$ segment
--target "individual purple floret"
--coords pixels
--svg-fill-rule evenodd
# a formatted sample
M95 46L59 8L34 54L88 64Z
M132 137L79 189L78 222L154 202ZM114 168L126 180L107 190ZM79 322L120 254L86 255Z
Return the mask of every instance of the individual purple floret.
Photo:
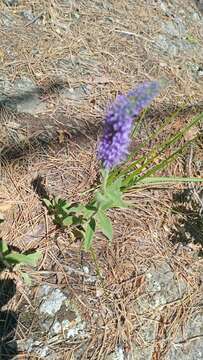
M155 97L159 94L162 85L156 81L152 82L147 82L140 85L134 90L130 91L127 95L119 95L109 109L105 119L103 136L99 144L97 154L99 160L101 160L105 169L111 169L125 160L128 153L131 132L134 118L146 107L150 104Z

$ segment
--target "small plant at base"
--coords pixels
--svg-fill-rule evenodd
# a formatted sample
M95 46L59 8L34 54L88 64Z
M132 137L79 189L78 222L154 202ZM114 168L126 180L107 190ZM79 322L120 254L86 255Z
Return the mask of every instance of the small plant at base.
M109 174L102 170L103 182L101 188L96 191L94 199L86 205L80 204L70 204L65 200L53 198L52 200L46 199L43 200L50 213L54 218L54 223L62 227L72 226L76 233L81 235L84 240L84 249L87 251L91 249L93 237L97 227L111 242L113 234L112 225L106 213L110 208L123 208L129 205L122 200L121 183L122 179L117 179L113 184L106 186L106 180Z
M26 254L19 252L11 250L7 244L4 240L0 239L0 268L2 271L5 267L11 271L15 270L19 270L21 265L28 265L34 267L36 266L42 255L41 252L37 251L34 252L29 254ZM31 284L31 280L28 274L20 270L20 273L24 281L29 285Z

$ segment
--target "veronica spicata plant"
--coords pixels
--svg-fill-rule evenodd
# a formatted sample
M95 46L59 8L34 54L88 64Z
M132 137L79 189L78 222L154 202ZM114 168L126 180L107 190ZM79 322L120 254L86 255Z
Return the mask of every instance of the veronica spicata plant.
M65 200L53 198L52 200L48 199L43 199L50 213L54 216L54 220L57 225L64 226L73 226L76 231L80 233L84 240L84 248L86 251L91 248L92 242L96 229L100 229L111 242L113 234L111 221L107 215L107 211L112 208L123 208L129 205L122 200L122 196L123 176L116 176L113 180L109 181L109 174L128 157L129 146L135 118L139 115L144 108L148 107L154 98L159 94L162 87L161 82L155 81L151 82L146 82L140 85L134 90L130 91L127 95L119 95L109 108L106 115L104 123L103 135L98 145L97 156L102 165L101 172L102 179L100 184L94 194L92 201L86 205L78 204L70 204Z
M130 205L122 200L123 193L134 187L138 187L155 184L183 182L199 182L203 180L199 178L192 178L157 176L157 173L165 168L186 150L188 146L198 139L195 137L187 141L182 141L187 132L196 125L203 119L203 113L196 116L178 132L157 143L150 148L147 154L143 155L141 153L142 147L146 146L146 142L155 140L174 119L178 113L178 111L165 119L160 127L150 134L147 140L146 139L129 154L129 146L132 138L137 136L137 131L142 120L139 116L142 111L147 108L165 85L165 81L154 81L143 83L136 88L125 95L119 95L110 106L107 111L104 122L103 134L97 148L97 157L101 164L101 182L97 187L93 189L93 196L91 201L87 205L70 203L62 199L43 199L49 211L53 215L55 224L64 227L71 226L76 235L80 235L83 239L83 246L86 251L91 249L93 239L96 229L100 229L111 242L113 234L112 224L107 214L108 210L114 208L124 208ZM136 153L136 160L133 159Z

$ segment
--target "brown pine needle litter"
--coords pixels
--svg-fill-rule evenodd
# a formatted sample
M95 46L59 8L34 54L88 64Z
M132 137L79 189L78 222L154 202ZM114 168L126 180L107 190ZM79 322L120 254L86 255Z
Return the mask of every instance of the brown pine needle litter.
M53 224L41 202L41 197L45 194L61 196L71 201L85 201L91 197L91 190L98 181L98 167L95 151L105 107L118 93L127 91L141 81L164 77L170 80L169 86L155 102L146 117L140 137L147 138L149 133L182 103L188 103L187 107L165 131L169 134L179 130L193 115L202 111L203 88L201 79L197 82L185 67L186 63L199 63L199 51L188 52L172 57L154 50L155 38L162 32L160 22L166 20L162 11L151 2L122 0L102 1L70 1L71 5L67 6L65 1L30 1L21 0L18 6L9 7L0 2L0 13L4 13L0 23L1 42L0 55L0 70L9 82L14 83L20 78L29 78L39 87L42 104L46 104L42 113L34 114L20 113L4 104L0 108L0 147L1 153L0 212L6 220L1 227L1 238L24 252L37 248L42 251L43 257L37 269L26 269L33 282L33 286L29 291L21 280L19 273L1 272L1 279L12 278L17 282L17 293L8 306L19 314L16 338L22 341L38 331L36 320L32 319L26 323L20 320L25 307L34 313L35 299L39 286L47 283L68 291L80 310L88 325L85 337L74 340L52 339L51 348L58 353L58 359L74 359L74 354L81 350L81 359L105 359L121 343L127 354L135 344L147 349L152 347L152 360L163 359L179 331L184 328L191 314L198 309L200 297L200 271L202 263L198 254L202 247L190 239L185 245L176 241L186 220L198 212L199 206L197 198L175 203L176 195L187 191L186 185L162 186L130 190L125 197L134 204L132 209L110 211L114 229L114 237L111 246L98 231L94 243L95 256L81 252L81 241L74 238L70 229L62 231ZM183 296L176 300L147 310L141 307L147 297L148 272L152 269L158 271L165 264L171 269L178 284L183 280L187 285ZM164 175L191 176L201 176L202 149L200 144L168 168ZM202 46L202 30L198 22L187 23L187 33ZM156 338L153 343L144 339L143 333L146 322L156 323ZM4 89L11 102L21 101L10 88ZM31 20L22 16L23 11L30 9L34 15ZM188 8L189 1L179 1L179 5L183 10ZM19 359L26 359L27 354L19 354ZM29 359L37 359L37 355L31 354ZM201 201L200 192L195 188L198 195ZM136 146L140 139L135 139Z

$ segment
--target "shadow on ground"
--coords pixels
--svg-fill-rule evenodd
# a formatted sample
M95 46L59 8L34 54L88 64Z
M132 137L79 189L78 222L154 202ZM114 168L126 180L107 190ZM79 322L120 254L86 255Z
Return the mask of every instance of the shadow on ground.
M16 105L28 101L37 94L45 98L52 95L57 97L65 88L66 90L69 84L62 82L53 82L48 85L19 94L5 97L0 103L0 125L3 129L1 129L0 148L1 158L2 162L10 162L16 159L21 159L26 158L30 155L39 151L46 154L50 147L59 150L71 139L79 144L86 142L88 136L95 140L98 133L98 125L90 124L84 121L82 123L74 119L69 119L66 110L59 109L59 111L53 117L46 114L40 114L33 116L32 114L24 113L18 113L15 109ZM5 140L3 135L5 132Z
M13 359L17 354L17 343L15 339L15 334L17 323L17 317L14 311L8 310L1 310L12 298L15 295L16 289L15 283L9 279L0 280L0 360L6 360Z
M62 90L67 88L68 84L61 82L53 82L43 87L27 91L19 95L14 95L6 97L0 103L0 127L2 124L8 133L8 139L7 144L0 138L0 151L2 163L7 163L17 159L26 159L29 155L37 153L47 153L50 149L59 150L70 140L80 145L88 144L90 139L96 140L101 129L101 119L95 119L95 123L84 121L77 121L77 119L67 119L67 112L60 109L54 114L54 118L49 115L43 114L36 116L29 114L19 113L14 109L13 104L19 104L35 96L36 92L46 98L47 95L59 95ZM156 129L157 125L162 123L165 118L178 111L178 116L183 116L187 114L195 115L203 111L203 102L186 106L182 108L169 104L164 104L159 108L150 108L146 114L143 123L143 127L137 142L141 141ZM14 128L11 127L14 123Z
M187 245L190 243L203 247L203 215L198 206L193 204L192 201L189 209L188 206L190 194L191 189L185 190L185 191L174 195L174 201L176 205L174 206L173 211L181 215L181 219L179 221L176 225L176 230L172 234L171 239L173 243L182 243L183 245ZM202 256L203 254L202 250L200 250L198 255Z

